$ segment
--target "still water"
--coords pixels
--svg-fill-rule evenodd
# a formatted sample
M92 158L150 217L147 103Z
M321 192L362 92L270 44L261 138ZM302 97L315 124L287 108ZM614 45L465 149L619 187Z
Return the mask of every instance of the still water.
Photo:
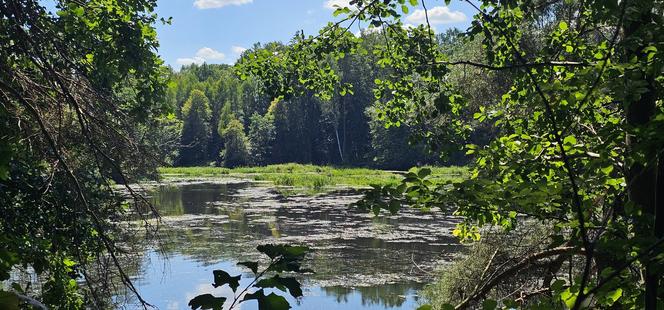
M207 181L203 182L173 182L155 187L151 194L153 202L163 216L162 237L164 245L160 252L146 246L138 263L139 269L133 280L143 298L161 309L187 309L188 300L200 294L210 293L216 296L232 298L233 294L228 287L212 288L212 270L222 269L234 275L243 274L241 288L251 281L251 274L235 265L239 261L262 259L255 249L259 244L278 243L309 246L312 250L304 265L316 272L302 278L304 297L299 300L288 299L294 309L414 309L419 305L417 291L431 279L436 266L448 261L460 247L450 233L456 220L439 212L425 213L406 208L396 216L385 214L378 216L361 212L351 205L362 196L356 192L342 191L324 195L284 197L270 187L241 181ZM257 309L255 301L243 303L240 309ZM137 305L130 298L124 301L124 308L131 309ZM115 296L119 301L127 296Z

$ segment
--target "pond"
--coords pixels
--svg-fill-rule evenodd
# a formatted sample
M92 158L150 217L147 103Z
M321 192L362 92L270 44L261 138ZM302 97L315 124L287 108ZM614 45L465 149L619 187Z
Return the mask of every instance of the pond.
M163 216L163 248L159 252L147 245L138 263L140 269L133 278L138 290L144 298L160 309L188 309L188 301L199 294L210 293L217 296L233 297L228 287L212 288L212 270L222 269L234 275L243 273L244 286L251 281L251 273L235 265L240 261L261 259L255 247L260 244L277 243L309 246L312 250L305 262L305 267L313 269L316 273L302 277L304 296L298 300L288 299L294 309L415 309L418 305L417 291L430 281L435 267L450 260L460 247L451 233L457 219L437 212L426 213L406 208L395 216L384 214L377 216L359 211L351 204L361 197L360 193L348 190L313 196L283 196L273 188L264 185L241 181L172 182L156 186L150 195L153 202ZM115 296L130 310L137 305L131 296ZM255 301L244 303L242 309L257 309Z

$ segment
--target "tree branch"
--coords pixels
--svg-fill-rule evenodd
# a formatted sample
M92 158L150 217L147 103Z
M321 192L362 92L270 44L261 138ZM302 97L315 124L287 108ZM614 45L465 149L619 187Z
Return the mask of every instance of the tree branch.
M485 69L497 71L517 69L527 68L550 67L558 66L567 67L588 67L596 65L591 63L580 62L566 61L553 61L530 63L524 63L501 66L496 66L488 64L475 62L471 61L439 61L430 63L433 65L468 65Z
M460 303L454 307L457 309L466 309L471 302L487 294L494 287L507 278L514 275L531 264L539 260L553 256L562 255L570 255L584 252L575 247L557 247L532 254L524 258L520 261L503 271L483 285Z

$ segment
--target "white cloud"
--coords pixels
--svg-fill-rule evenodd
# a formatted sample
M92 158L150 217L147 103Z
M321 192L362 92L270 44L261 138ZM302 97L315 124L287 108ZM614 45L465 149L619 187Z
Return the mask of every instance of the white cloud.
M356 32L355 35L356 37L360 37L363 35L367 35L380 32L384 29L381 27L375 27L371 26L367 28L363 28Z
M237 54L241 54L248 49L245 48L240 46L232 46L231 48L233 52L233 53Z
M429 21L431 25L447 24L461 22L467 19L466 15L460 11L451 11L448 7L444 6L438 6L428 10L428 15ZM414 24L426 24L426 14L424 10L418 9L406 18L406 22L407 21Z
M226 56L222 53L211 48L207 47L203 47L197 51L196 56L202 58L206 60L224 60Z
M197 64L199 65L205 62L205 59L198 57L193 57L191 58L178 58L176 61L177 64L182 65L186 65Z
M234 5L238 6L241 5L248 4L253 2L253 0L195 0L193 5L199 9L208 9L221 8L225 6Z
M355 7L350 5L350 0L327 0L324 5L324 7L328 9L335 10L340 7L340 8L349 7L350 9L354 9Z
M402 26L402 28L407 30L412 29L418 27L414 25L409 23L404 23ZM432 31L435 32L435 28L434 30L432 26Z
M178 58L176 61L177 64L184 65L188 65L195 64L199 65L205 62L217 61L221 61L225 59L226 55L218 51L208 47L203 47L197 51L194 57Z
M356 37L360 37L363 35L367 35L376 33L380 33L384 28L382 27L378 27L370 26L367 28L363 28L360 30L354 33ZM403 24L402 25L402 29L408 30L418 27L414 25L409 23L405 23ZM436 34L436 29L432 27L431 31Z

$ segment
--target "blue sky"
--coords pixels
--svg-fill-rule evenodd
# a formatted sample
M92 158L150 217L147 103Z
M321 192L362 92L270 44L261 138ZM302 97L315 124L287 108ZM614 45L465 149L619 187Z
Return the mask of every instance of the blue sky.
M298 30L304 30L305 34L314 34L329 21L334 21L332 5L337 4L347 4L349 0L158 0L157 13L162 17L173 17L172 25L157 25L160 46L159 53L167 64L178 70L182 64L199 63L234 63L244 48L248 48L257 42L281 41L286 43ZM430 0L426 2L429 12L429 18L438 32L450 27L467 28L473 15L472 8L455 1L447 8L442 0ZM410 24L417 24L425 21L423 12L420 7L411 9L404 22Z

